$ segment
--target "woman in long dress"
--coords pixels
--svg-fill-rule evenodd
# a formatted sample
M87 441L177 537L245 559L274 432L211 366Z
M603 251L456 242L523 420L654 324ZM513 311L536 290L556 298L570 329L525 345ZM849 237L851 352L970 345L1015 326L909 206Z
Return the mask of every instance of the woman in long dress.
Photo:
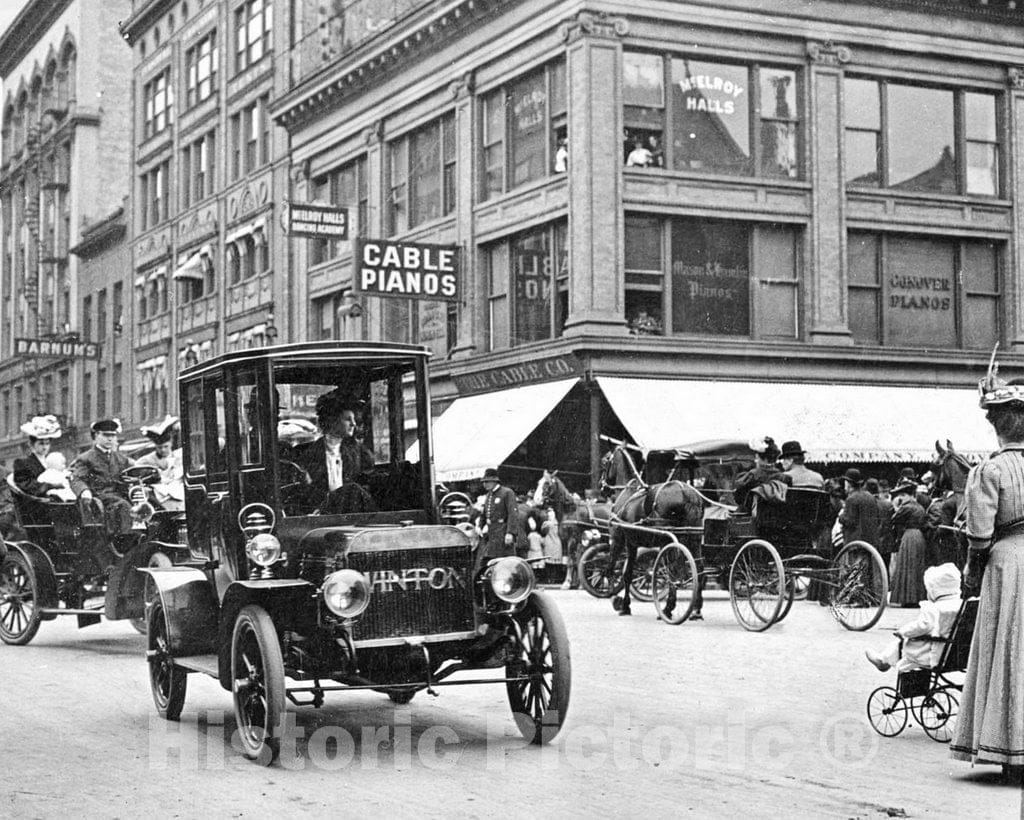
M892 524L897 546L892 556L890 571L890 603L895 606L915 606L927 597L923 578L927 563L928 551L925 533L927 526L927 513L915 499L916 484L901 481L892 491L892 498L895 509L892 520Z
M964 582L966 594L979 594L980 600L955 733L950 746L952 758L978 763L1001 764L1008 779L1019 780L1024 769L1024 383L1019 380L1007 384L997 379L991 368L981 387L981 404L998 437L1000 449L971 470L965 491L966 525L969 550Z

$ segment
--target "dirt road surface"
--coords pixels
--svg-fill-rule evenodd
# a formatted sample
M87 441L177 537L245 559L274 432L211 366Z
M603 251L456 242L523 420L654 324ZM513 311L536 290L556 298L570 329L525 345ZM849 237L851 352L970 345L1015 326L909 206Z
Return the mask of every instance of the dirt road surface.
M573 689L570 713L561 734L549 748L526 747L519 738L500 684L446 688L437 699L421 692L409 706L396 707L376 692L333 695L322 709L296 708L294 734L277 764L265 769L246 761L230 744L234 725L229 695L211 679L192 675L181 724L168 724L155 715L149 691L143 639L125 623L106 623L78 631L72 618L45 623L29 647L0 647L0 817L82 817L376 817L669 817L1021 817L1021 791L1001 784L999 769L955 762L912 721L898 738L883 738L872 732L865 715L865 701L874 687L895 681L895 673L880 674L863 659L863 649L880 645L911 610L889 610L876 628L866 633L845 632L818 604L798 602L786 622L758 635L741 630L721 596L706 603L706 621L673 627L656 622L652 605L636 604L632 618L616 617L610 605L579 592L552 591L567 623L572 645Z

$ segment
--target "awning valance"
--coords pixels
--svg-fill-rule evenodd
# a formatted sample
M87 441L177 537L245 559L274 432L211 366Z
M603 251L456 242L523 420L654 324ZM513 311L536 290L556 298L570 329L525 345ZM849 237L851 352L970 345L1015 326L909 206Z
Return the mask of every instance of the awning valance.
M433 424L433 443L436 477L438 481L458 481L479 478L487 467L497 467L522 443L566 395L578 379L568 379L456 399ZM418 445L413 444L406 457L414 461L418 456Z
M997 448L995 435L978 406L977 391L969 389L854 385L636 379L600 376L597 383L620 420L640 445L648 449L667 448L691 441L734 438L748 440L770 434L777 442L798 439L806 450L808 462L919 462L932 460L935 441L952 441L959 453L978 459Z

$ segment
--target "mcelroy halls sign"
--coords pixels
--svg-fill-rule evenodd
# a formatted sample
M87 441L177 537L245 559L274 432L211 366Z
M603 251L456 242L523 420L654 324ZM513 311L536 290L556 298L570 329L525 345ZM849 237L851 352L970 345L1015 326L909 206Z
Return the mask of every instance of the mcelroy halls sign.
M356 270L353 279L353 291L368 296L404 298L438 301L459 301L459 247L382 240L358 239L355 243Z
M15 338L15 344L14 351L15 355L46 357L71 358L98 359L100 354L100 345L94 342L72 341L64 341L43 339Z

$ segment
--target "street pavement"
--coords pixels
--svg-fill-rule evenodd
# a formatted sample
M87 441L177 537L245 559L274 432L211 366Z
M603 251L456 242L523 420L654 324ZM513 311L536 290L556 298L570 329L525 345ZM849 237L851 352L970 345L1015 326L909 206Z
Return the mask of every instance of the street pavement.
M567 623L572 647L573 688L570 712L562 732L548 748L527 747L519 740L500 684L446 688L437 699L421 692L409 706L395 707L380 693L331 695L323 709L294 708L296 741L270 769L247 762L230 744L234 727L229 695L210 678L192 675L181 724L169 724L156 716L149 693L143 639L123 621L77 630L72 618L45 623L29 647L0 647L0 817L240 817L305 816L474 817L879 817L1021 817L1021 790L1002 785L999 770L949 760L947 747L933 741L912 721L898 738L880 738L868 725L864 704L874 687L895 682L895 673L879 674L862 656L866 648L879 646L913 610L889 610L869 633L848 633L815 603L798 602L785 622L763 633L747 633L736 622L724 593L709 593L704 621L672 627L656 621L652 604L634 603L633 617L617 617L609 603L578 592L551 590Z

